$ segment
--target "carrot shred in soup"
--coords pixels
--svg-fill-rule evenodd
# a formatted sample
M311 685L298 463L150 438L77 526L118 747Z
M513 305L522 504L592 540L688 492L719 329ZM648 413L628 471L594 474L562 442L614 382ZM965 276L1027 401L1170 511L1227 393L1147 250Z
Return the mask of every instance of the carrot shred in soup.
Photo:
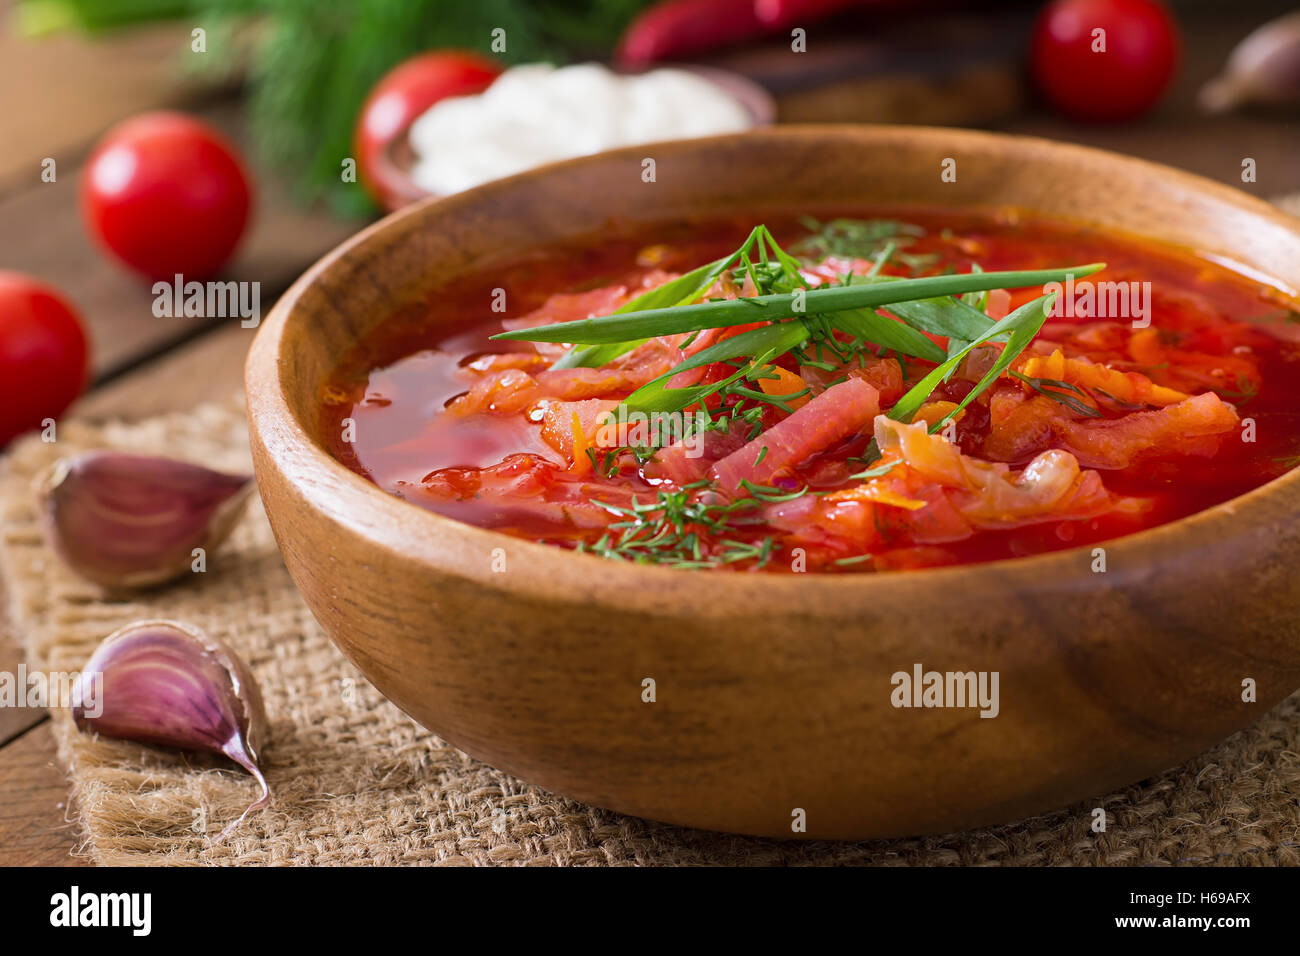
M1186 516L1253 489L1291 468L1300 453L1300 318L1287 296L1183 250L1030 217L908 211L819 220L793 216L680 223L542 253L505 269L458 279L424 307L386 320L352 352L321 390L321 428L338 459L389 492L438 514L517 536L615 559L684 568L847 573L921 568L1017 557L1100 542Z

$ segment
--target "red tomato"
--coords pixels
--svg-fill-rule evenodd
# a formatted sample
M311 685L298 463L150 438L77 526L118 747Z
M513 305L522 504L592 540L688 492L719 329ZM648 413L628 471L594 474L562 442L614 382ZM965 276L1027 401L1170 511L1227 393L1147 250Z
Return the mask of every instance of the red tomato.
M57 419L82 391L87 377L87 342L78 314L54 289L30 277L16 272L0 271L0 447L22 433L41 426L45 419Z
M498 63L477 53L458 51L438 51L418 55L403 62L387 73L371 91L359 115L354 135L354 146L362 185L375 201L386 208L395 209L414 198L400 185L404 179L387 155L390 144L405 132L416 118L438 101L453 96L473 95L485 91L502 71Z
M82 213L88 228L95 239L128 266L152 279L182 275L187 279L202 279L218 271L230 257L245 230L251 206L251 189L239 154L218 132L192 117L173 112L151 112L132 117L111 129L94 149L81 180Z
M1130 119L1144 113L1158 101L1174 75L1179 55L1180 42L1177 26L1167 6L1158 0L1055 0L1042 11L1036 23L1031 50L1031 69L1041 93L1060 112L1077 120L1114 121Z

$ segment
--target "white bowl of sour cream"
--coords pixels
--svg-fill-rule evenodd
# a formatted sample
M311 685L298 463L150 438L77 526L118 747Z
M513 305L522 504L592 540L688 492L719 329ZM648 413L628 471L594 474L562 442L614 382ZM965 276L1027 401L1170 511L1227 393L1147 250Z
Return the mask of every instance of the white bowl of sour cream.
M519 66L507 70L482 94L444 99L419 116L395 146L392 163L407 181L399 191L406 202L429 195L445 196L552 162L638 144L739 132L773 122L775 105L768 92L739 75L704 67L665 67L634 74L618 73L596 63L559 67L542 64Z

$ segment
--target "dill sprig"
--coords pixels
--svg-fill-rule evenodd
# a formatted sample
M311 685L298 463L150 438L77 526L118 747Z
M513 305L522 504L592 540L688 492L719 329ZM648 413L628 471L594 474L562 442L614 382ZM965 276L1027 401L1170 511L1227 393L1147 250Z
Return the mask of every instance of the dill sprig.
M824 223L807 215L799 221L811 233L792 245L791 249L795 254L820 261L829 258L879 260L876 270L887 261L895 261L910 269L914 273L932 266L938 259L937 254L911 254L904 250L916 240L926 234L922 227L891 219L866 219L836 218Z
M883 476L889 472L898 465L902 463L902 458L896 458L884 464L850 475L850 479L867 480Z
M579 543L577 549L606 558L687 568L706 568L753 559L763 566L770 560L773 544L771 537L755 542L745 542L732 537L738 529L763 525L763 517L751 513L763 503L757 498L739 498L731 501L707 493L713 490L710 482L701 480L673 490L659 489L654 500L624 506L597 499L591 501L618 518L595 543ZM716 540L716 547L706 547L705 534Z
M1009 374L1016 379L1028 385L1032 390L1058 403L1083 417L1099 418L1104 417L1101 412L1087 403L1088 393L1082 389L1070 383L1054 379L1030 377L1012 369Z
M1235 384L1235 388L1230 388L1223 386L1219 386L1214 389L1218 394L1238 405L1246 403L1258 395L1258 387L1253 380L1243 375L1238 375Z

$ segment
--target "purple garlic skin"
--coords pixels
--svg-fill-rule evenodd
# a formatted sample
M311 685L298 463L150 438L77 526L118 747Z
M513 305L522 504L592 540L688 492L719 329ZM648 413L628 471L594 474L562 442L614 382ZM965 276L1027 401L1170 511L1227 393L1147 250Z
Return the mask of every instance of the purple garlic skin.
M64 562L79 575L108 589L138 589L160 585L191 572L197 547L209 556L229 535L246 506L254 485L250 476L229 475L197 465L168 458L109 451L95 451L57 461L39 482L46 537Z
M98 646L84 666L72 690L72 717L80 730L142 743L222 754L246 769L260 783L262 795L219 835L219 842L252 811L269 804L270 790L259 765L268 725L261 694L246 664L225 642L176 621L149 620L133 623L113 633Z
M1200 105L1210 113L1222 113L1250 104L1278 106L1300 106L1300 10L1264 24L1250 34L1232 51L1222 74L1206 84L1199 94Z

